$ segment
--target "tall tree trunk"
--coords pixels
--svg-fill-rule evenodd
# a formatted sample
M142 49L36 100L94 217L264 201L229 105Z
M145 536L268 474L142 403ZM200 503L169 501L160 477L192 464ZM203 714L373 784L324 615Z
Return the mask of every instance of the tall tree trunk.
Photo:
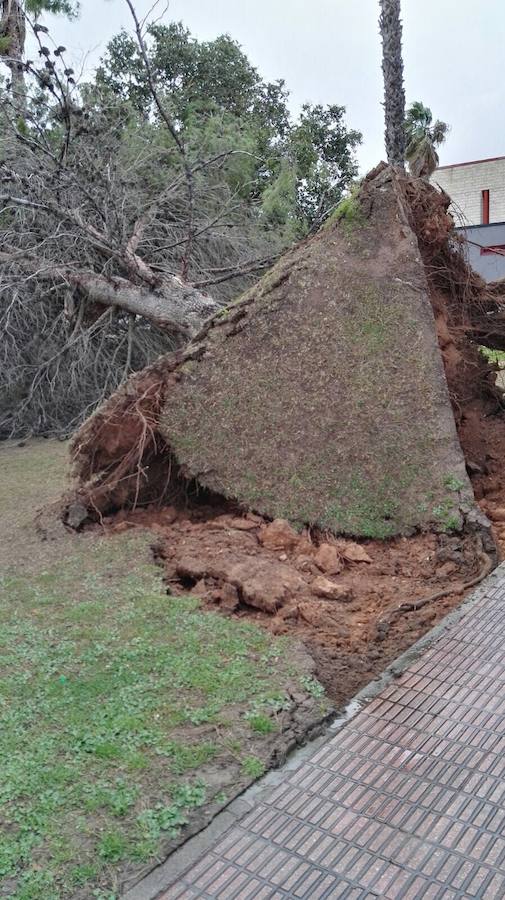
M404 169L405 151L405 94L403 82L402 37L402 28L400 16L400 0L380 0L381 11L379 20L383 51L382 56L382 68L384 81L385 143L388 163L398 168Z
M23 64L24 60L26 28L24 11L20 0L2 0L2 12L0 20L0 38L5 42L5 46L0 46L0 58L11 71L11 91L16 107L21 115L26 111L26 89Z

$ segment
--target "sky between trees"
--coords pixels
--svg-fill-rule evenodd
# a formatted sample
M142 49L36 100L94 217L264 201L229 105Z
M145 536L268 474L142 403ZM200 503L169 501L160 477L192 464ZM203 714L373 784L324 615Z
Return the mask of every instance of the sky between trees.
M365 139L357 154L364 172L384 157L383 136L382 90L377 0L267 0L213 0L170 0L164 20L182 20L197 38L205 41L226 32L238 41L265 80L284 78L291 92L291 105L295 112L306 99L314 103L337 103L346 105L348 125L362 131ZM476 4L474 0L403 0L405 78L408 103L419 98L433 109L434 115L451 124L452 130L439 155L442 164L505 154L505 118L502 113L503 99L501 64L505 32L505 7L502 0L486 0L486 4ZM77 24L59 20L50 26L54 36L81 58L87 53L86 67L93 67L108 41L123 26L130 28L130 17L124 0L82 0L82 12ZM138 13L145 16L154 0L137 0Z

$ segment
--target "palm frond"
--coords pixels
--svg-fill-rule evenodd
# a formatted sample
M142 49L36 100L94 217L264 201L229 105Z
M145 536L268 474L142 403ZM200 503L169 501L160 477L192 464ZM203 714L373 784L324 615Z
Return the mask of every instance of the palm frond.
M410 172L417 177L429 177L438 166L439 158L436 149L445 139L450 128L445 122L438 120L432 125L432 110L419 101L415 101L410 106L406 114L405 127L405 132L407 144L406 149L406 158L409 163Z
M450 126L446 123L438 119L433 126L431 130L431 138L434 145L438 146L444 142L450 130Z

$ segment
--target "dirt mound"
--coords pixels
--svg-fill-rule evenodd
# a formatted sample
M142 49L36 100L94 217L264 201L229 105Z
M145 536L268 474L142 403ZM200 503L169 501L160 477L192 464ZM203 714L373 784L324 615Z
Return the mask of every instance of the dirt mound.
M496 560L496 546L505 549L505 424L502 393L495 385L495 371L478 350L479 343L505 348L503 288L491 288L469 269L447 213L449 199L426 183L380 168L364 182L358 198L347 201L324 231L292 252L237 304L211 322L185 352L162 360L129 381L82 427L74 442L74 454L81 483L78 500L107 530L145 525L159 533L159 553L171 593L192 593L226 616L251 617L276 633L297 635L309 648L317 664L317 674L337 703L351 696L450 610ZM335 531L382 537L421 525L416 534L382 540L336 538ZM495 527L489 534L473 496ZM471 527L457 534L462 508Z
M478 372L482 383L472 389L481 414L483 398L497 406L492 372L469 341L469 299L483 292L483 283L468 270L459 250L449 239L453 222L447 214L447 199L431 187L381 166L365 180L358 197L347 200L324 230L295 249L235 305L213 319L184 353L160 361L111 398L79 432L73 445L86 505L102 512L187 491L228 498L240 508L287 519L298 528L307 523L342 534L382 538L423 528L459 530L464 517L476 513L455 424L461 425L468 408L469 374Z

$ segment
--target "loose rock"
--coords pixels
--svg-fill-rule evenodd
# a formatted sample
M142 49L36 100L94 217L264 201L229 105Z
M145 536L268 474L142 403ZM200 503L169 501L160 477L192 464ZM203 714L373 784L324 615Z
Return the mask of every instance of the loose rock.
M505 507L498 507L493 509L489 509L488 514L493 521L500 522L505 522Z
M88 517L88 508L79 502L74 502L68 507L66 518L66 522L72 529L78 529L85 521Z
M345 544L340 551L345 560L356 563L372 563L372 559L364 548L360 545L353 542Z
M350 602L352 599L352 589L346 585L336 583L322 576L317 576L312 583L312 589L315 594L326 599L344 602Z
M337 549L334 545L327 543L322 543L314 557L315 562L321 571L331 575L339 574L343 568L342 559Z
M260 530L259 537L260 543L267 549L275 551L286 551L291 552L299 542L300 538L298 534L286 520L282 519L276 519Z

